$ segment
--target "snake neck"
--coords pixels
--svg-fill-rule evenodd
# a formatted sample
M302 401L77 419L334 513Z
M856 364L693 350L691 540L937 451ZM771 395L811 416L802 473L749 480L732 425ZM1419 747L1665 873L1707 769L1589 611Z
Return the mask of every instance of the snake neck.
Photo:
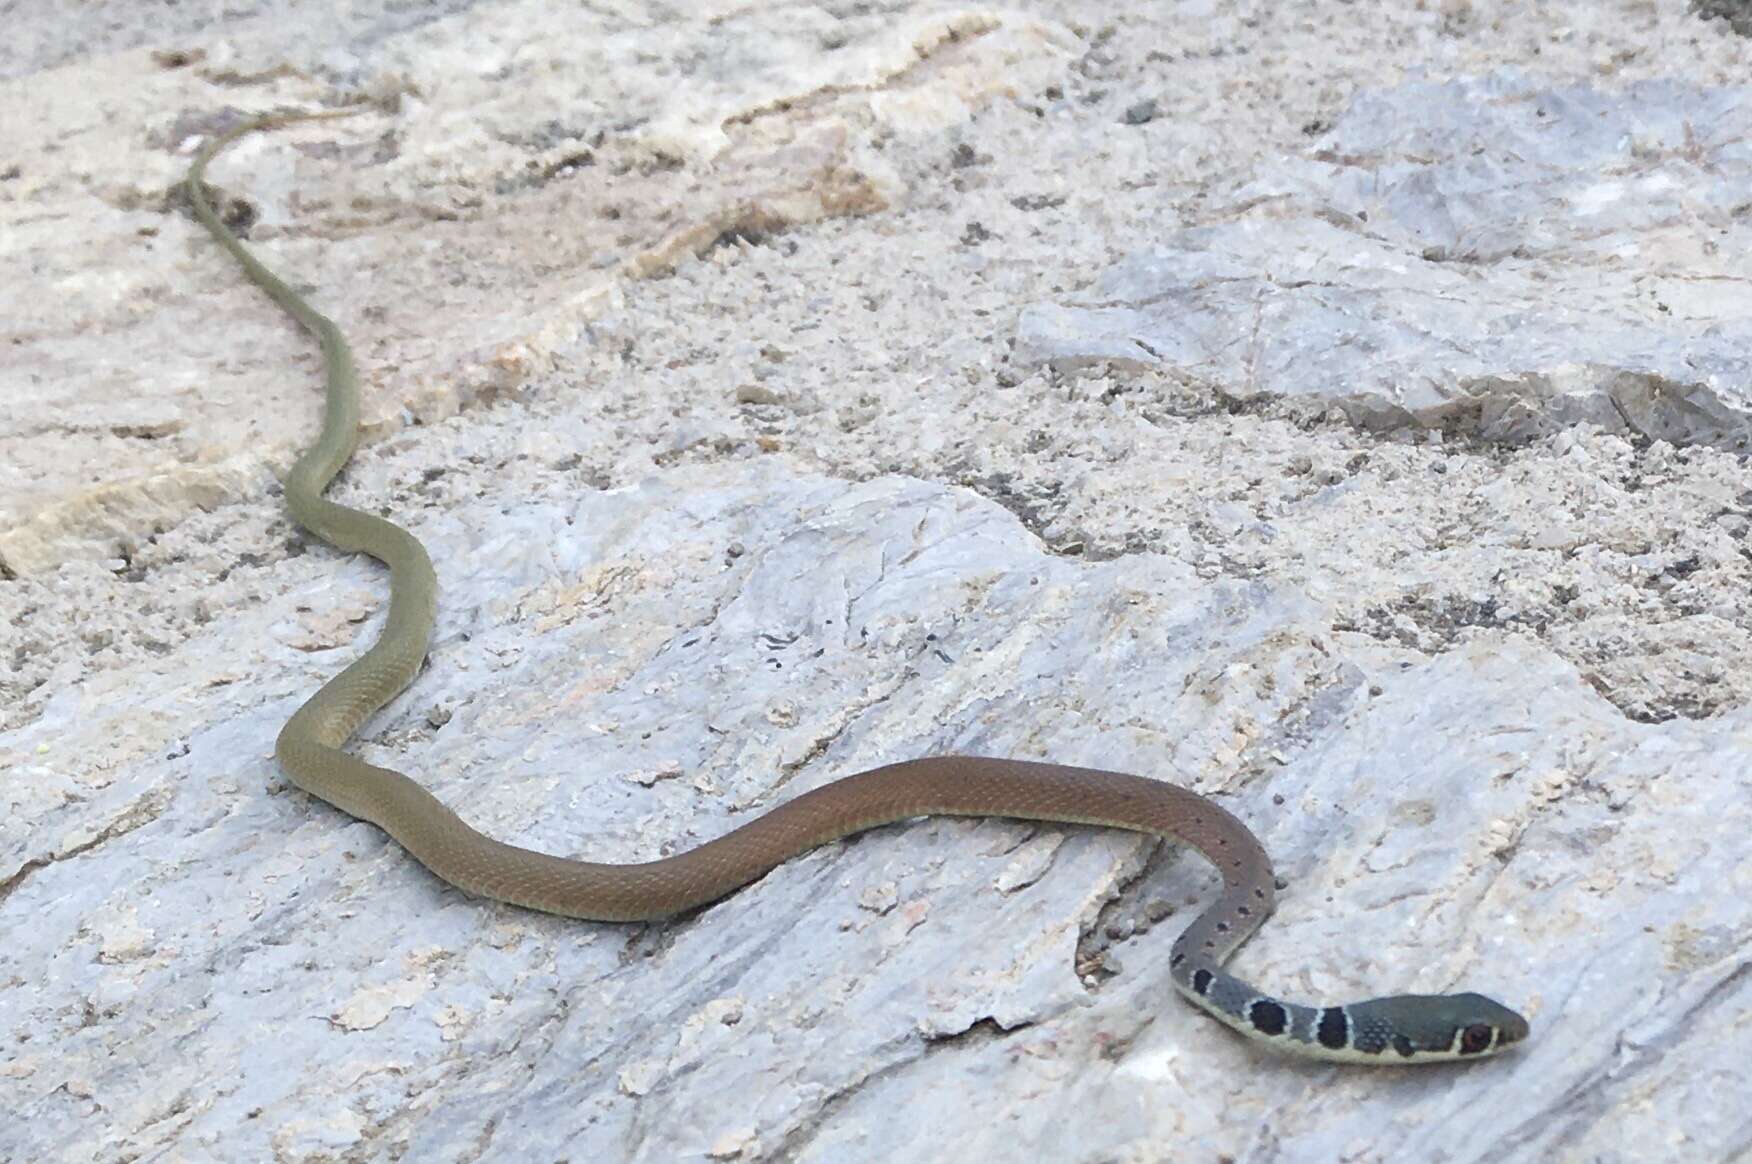
M1187 928L1173 946L1170 959L1170 979L1189 1001L1229 1026L1253 1038L1280 1044L1301 1056L1346 1063L1426 1063L1484 1056L1525 1038L1528 1026L1522 1017L1482 995L1401 995L1339 1005L1311 1006L1280 999L1222 969L1229 956L1261 925L1272 908L1273 886L1232 879L1220 899Z

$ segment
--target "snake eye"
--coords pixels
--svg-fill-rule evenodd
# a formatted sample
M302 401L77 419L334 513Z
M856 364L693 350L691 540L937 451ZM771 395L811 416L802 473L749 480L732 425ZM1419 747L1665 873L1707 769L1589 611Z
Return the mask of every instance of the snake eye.
M1466 1027L1461 1034L1460 1054L1479 1054L1488 1049L1492 1043L1494 1034L1493 1030L1488 1024L1476 1023Z

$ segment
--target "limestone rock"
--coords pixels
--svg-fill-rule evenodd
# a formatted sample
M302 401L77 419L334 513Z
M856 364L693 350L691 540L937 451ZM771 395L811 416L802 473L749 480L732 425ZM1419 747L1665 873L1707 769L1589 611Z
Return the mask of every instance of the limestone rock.
M1308 1160L1723 1160L1743 1151L1751 1051L1746 752L1752 741L1752 479L1744 461L1747 43L1671 4L1280 6L1033 0L1009 6L601 4L254 0L221 6L13 5L0 57L0 1105L0 1160ZM1335 1069L1272 1056L1182 1004L1168 983L1168 946L1214 883L1199 859L1122 833L988 821L912 821L818 849L698 915L648 927L586 924L463 898L380 834L289 787L270 759L285 716L379 629L382 572L295 532L273 481L315 424L317 360L181 212L172 192L195 142L239 111L353 98L373 112L243 143L212 175L261 252L344 323L367 381L368 438L335 493L403 520L433 548L443 597L428 669L354 746L415 776L489 834L556 852L629 862L690 846L834 776L929 751L976 751L1124 768L1202 789L1257 829L1288 889L1237 970L1305 1001L1474 987L1525 1010L1534 1038L1509 1057L1415 1074Z

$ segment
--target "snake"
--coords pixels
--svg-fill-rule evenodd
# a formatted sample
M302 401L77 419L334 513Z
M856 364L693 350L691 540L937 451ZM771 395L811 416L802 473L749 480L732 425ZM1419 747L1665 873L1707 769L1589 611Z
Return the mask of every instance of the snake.
M327 392L319 437L299 456L283 480L283 500L297 524L343 553L366 553L388 568L390 594L380 634L368 648L293 712L277 735L274 757L293 786L388 834L431 873L466 894L567 917L602 922L652 921L699 910L815 847L876 827L928 816L987 817L1132 830L1195 849L1219 871L1223 885L1217 899L1191 921L1170 948L1168 976L1174 988L1196 1007L1258 1043L1314 1059L1363 1064L1414 1064L1476 1059L1510 1048L1528 1036L1529 1022L1515 1011L1479 993L1392 996L1318 1007L1285 1001L1233 976L1223 966L1272 913L1279 884L1261 841L1227 809L1196 791L1149 777L1048 762L969 755L928 755L857 772L803 792L716 839L657 861L621 864L570 859L501 842L479 832L411 777L353 756L344 747L362 725L411 684L423 666L437 613L437 578L429 555L416 535L392 520L327 500L324 491L351 457L359 440L360 392L351 350L340 328L252 255L215 211L203 185L206 167L215 155L244 134L296 122L357 114L358 108L269 113L210 136L193 157L183 186L195 216L255 284L321 345Z

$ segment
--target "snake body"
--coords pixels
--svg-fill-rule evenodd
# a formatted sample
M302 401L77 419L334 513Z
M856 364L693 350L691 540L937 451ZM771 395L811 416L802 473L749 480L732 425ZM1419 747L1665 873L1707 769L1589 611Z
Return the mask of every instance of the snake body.
M396 523L324 499L323 491L352 455L358 437L359 393L349 345L337 326L255 259L215 213L202 188L204 169L215 154L239 136L268 126L352 112L273 115L237 126L207 142L191 163L185 186L195 215L260 288L322 344L328 392L320 437L298 460L284 482L285 501L298 524L340 550L371 554L390 569L391 597L383 631L376 642L300 707L279 732L275 756L297 787L387 832L435 875L470 894L571 917L618 922L667 917L718 900L798 854L838 838L903 819L930 815L987 816L1105 826L1154 834L1195 848L1221 871L1224 886L1218 900L1193 920L1171 948L1169 978L1189 1001L1247 1036L1302 1055L1362 1063L1421 1063L1486 1056L1523 1040L1529 1027L1519 1014L1480 994L1402 995L1321 1008L1284 1002L1225 972L1224 963L1265 921L1274 906L1275 880L1270 860L1255 836L1225 808L1191 790L1134 775L1047 763L969 756L938 756L901 762L848 776L802 794L727 834L674 857L641 864L603 864L563 858L499 842L475 830L410 777L366 762L341 750L358 728L414 679L424 659L436 611L436 575L421 541Z

